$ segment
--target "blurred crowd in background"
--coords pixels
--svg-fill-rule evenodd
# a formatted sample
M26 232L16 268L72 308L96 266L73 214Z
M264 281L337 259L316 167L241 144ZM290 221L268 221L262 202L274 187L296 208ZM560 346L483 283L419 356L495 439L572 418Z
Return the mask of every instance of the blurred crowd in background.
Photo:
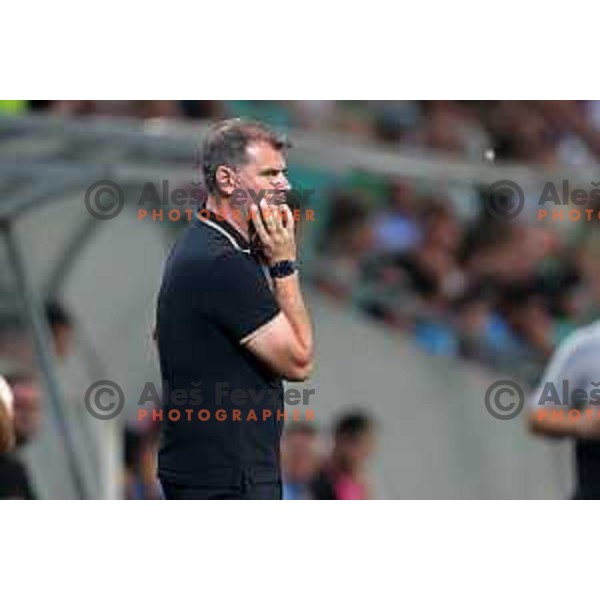
M0 111L15 114L30 112L60 116L118 116L143 119L161 118L174 119L217 119L241 116L262 120L279 129L305 129L322 135L331 132L351 134L357 142L384 145L428 154L437 153L446 157L479 159L483 149L494 148L498 160L543 165L595 164L600 153L600 102L596 101L200 101L196 100L180 101L18 101L0 101Z
M325 208L313 237L318 258L307 271L316 286L341 304L353 305L388 329L410 335L420 349L437 355L463 358L534 384L557 344L576 328L599 317L581 277L587 255L600 256L600 221L581 222L570 228L551 227L523 218L505 220L492 217L485 208L484 191L475 186L437 185L355 171L336 181L313 179L309 184L323 191L320 205ZM362 102L294 101L1 101L0 110L11 114L30 112L63 116L111 115L137 118L216 119L237 116L259 119L283 130L305 129L320 134L352 135L353 144L454 161L481 161L485 152L492 149L497 163L550 166L595 166L600 158L600 101L416 101ZM289 427L282 441L286 498L370 497L364 473L375 432L369 416L358 413L341 416L330 437L307 425ZM154 498L161 494L154 479L155 429L127 431L125 447L124 496L131 498ZM36 429L34 379L32 373L19 375L13 382L17 409L22 403L26 416L19 443L34 435ZM65 352L65 329L71 326L67 313L55 304L47 305L58 355ZM5 324L0 332L0 355L10 358L15 346L10 327ZM31 492L11 462L0 481L19 480L25 497Z
M332 191L327 221L319 239L322 260L317 261L316 280L322 289L340 300L350 300L389 328L411 334L421 348L436 355L462 357L515 376L533 385L557 344L575 329L599 317L590 290L582 283L583 262L593 256L600 257L600 220L581 221L569 227L560 222L548 224L529 218L501 219L486 209L485 189L467 185L438 187L416 181L392 180L366 173L353 173L349 180ZM415 151L446 156L448 160L482 157L490 148L498 162L549 166L597 164L600 154L600 102L431 102L411 103L416 119L398 128L392 142ZM593 208L596 215L600 207L591 200L582 208ZM388 113L395 109L385 103Z
M384 200L378 209L370 209L355 187L337 191L333 196L330 216L321 236L321 258L313 275L321 289L341 301L352 301L362 310L388 327L413 336L418 346L433 354L465 358L518 377L531 385L535 382L557 344L576 328L597 318L599 308L593 304L590 291L581 281L586 256L600 256L598 222L583 222L572 235L564 235L559 228L545 228L536 223L492 218L484 208L483 197L480 211L470 219L460 219L452 202L442 195L421 194L409 181L382 182Z

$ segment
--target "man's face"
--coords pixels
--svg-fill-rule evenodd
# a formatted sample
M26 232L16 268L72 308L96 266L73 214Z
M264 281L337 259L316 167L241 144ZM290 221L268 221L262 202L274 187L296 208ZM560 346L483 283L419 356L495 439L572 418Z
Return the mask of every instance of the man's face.
M269 144L264 142L259 142L250 145L247 150L248 162L237 170L235 187L246 192L246 201L237 201L235 208L239 208L247 215L250 209L251 202L258 201L264 197L269 204L278 204L284 202L286 193L291 187L287 178L287 163L284 155Z
M375 449L375 431L371 428L359 434L338 439L338 446L349 465L356 469L363 468L369 460Z

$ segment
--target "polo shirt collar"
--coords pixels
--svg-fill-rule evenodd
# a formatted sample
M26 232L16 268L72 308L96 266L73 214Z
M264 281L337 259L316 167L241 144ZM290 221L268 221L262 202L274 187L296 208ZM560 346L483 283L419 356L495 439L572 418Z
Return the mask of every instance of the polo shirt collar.
M251 250L249 242L245 238L236 228L227 221L221 218L218 219L215 213L205 208L196 211L195 216L198 223L202 223L221 233L236 249L249 253ZM200 215L200 210L202 210L202 218Z

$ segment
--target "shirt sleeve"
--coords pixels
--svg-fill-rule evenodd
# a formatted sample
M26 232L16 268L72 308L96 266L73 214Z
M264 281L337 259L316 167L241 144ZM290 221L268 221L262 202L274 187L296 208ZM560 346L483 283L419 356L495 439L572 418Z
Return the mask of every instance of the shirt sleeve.
M574 390L584 390L588 399L593 390L600 386L600 345L597 340L589 339L573 343L568 340L558 349L529 400L529 406L532 411L538 408L550 408L562 406L574 406Z
M236 251L223 254L214 263L210 272L210 285L211 292L207 309L209 317L238 341L242 341L279 314L280 309L258 261L250 254Z

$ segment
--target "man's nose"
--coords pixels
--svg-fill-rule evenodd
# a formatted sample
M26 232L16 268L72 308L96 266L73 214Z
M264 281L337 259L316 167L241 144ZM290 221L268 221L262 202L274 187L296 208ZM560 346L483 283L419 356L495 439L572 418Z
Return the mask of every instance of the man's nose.
M291 190L292 188L291 184L285 176L281 176L275 183L274 181L274 186L277 191L283 191L287 192Z

